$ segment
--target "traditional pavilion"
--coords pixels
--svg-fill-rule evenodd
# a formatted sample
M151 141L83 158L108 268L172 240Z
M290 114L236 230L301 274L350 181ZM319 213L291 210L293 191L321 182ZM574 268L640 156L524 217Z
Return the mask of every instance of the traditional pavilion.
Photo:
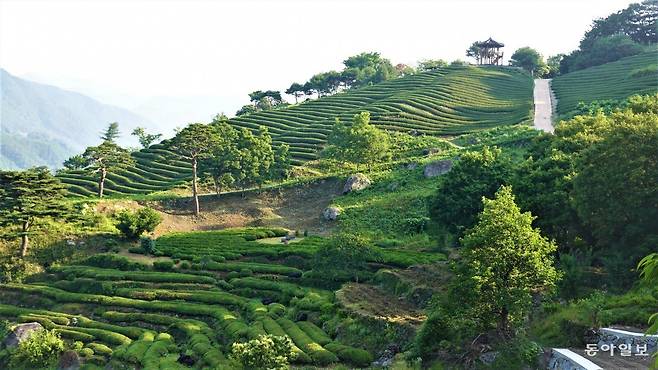
M504 44L501 43L494 40L491 37L485 41L477 43L478 48L479 46L479 54L478 63L481 65L498 65L502 64L503 57L503 53L500 49L504 47Z

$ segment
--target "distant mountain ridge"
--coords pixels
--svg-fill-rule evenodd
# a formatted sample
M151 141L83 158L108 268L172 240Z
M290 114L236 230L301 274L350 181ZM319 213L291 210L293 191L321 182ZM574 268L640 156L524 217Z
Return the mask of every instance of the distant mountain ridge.
M33 166L43 165L53 168L61 167L62 162L71 155L81 152L85 147L99 143L100 132L111 122L119 122L122 136L118 141L123 145L137 145L137 141L129 135L132 129L138 126L153 128L154 124L142 117L123 108L107 105L82 94L61 89L57 87L34 82L11 75L5 69L0 69L0 169L25 168Z

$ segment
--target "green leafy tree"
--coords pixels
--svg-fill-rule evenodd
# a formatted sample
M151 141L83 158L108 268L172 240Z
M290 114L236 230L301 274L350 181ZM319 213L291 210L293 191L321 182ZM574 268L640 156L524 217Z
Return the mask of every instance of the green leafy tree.
M136 136L143 148L147 149L155 142L161 138L163 134L148 134L143 127L137 127L132 131L131 135Z
M158 225L162 222L162 217L158 212L151 208L146 207L135 211L125 210L120 212L116 215L117 223L116 227L127 239L136 240L145 232L153 232Z
M60 219L68 217L71 211L65 201L65 188L58 179L53 176L44 166L23 171L0 171L0 226L7 227L9 237L21 237L20 256L25 257L29 247L29 235L38 232L42 226L42 222L46 219Z
M288 369L290 360L295 359L295 354L293 350L293 343L288 337L268 335L260 335L259 337L244 343L238 342L233 343L230 358L238 363L246 370L261 370L265 369L272 370L283 370Z
M553 289L560 276L553 266L553 254L556 250L556 245L540 235L540 231L532 227L533 216L528 212L522 213L516 204L510 187L502 186L493 199L482 198L484 207L476 225L466 233L462 240L461 267L456 278L457 284L462 286L461 298L471 311L471 316L477 318L478 326L485 330L495 327L500 335L506 338L514 335L514 330L522 326L531 306L534 295L549 292Z
M271 138L266 128L260 127L258 135L254 135L250 130L243 128L238 131L237 144L238 157L239 165L233 173L233 177L243 190L243 195L245 189L250 186L257 185L260 187L267 178L271 167L274 161L274 154L271 143Z
M88 172L98 174L98 196L103 197L105 181L109 172L134 165L134 160L128 151L122 148L113 142L107 140L98 146L88 147L82 155L85 163L84 169Z
M397 72L395 68L388 59L382 58L380 54L376 52L365 52L350 57L343 61L345 68L343 72L346 76L353 76L354 78L350 87L359 87L374 84L394 78L398 76Z
M237 145L238 137L238 131L229 124L227 118L222 116L216 116L211 124L218 134L218 139L210 155L204 158L200 162L200 172L210 177L214 184L215 190L217 195L221 194L222 189L232 185L235 180L233 174L239 169L240 163L240 158Z
M305 92L304 91L304 86L301 84L294 82L296 83L292 83L290 87L285 91L286 94L293 95L295 98L295 104L299 103L298 102L298 98L304 96Z
M200 123L193 123L177 132L176 136L168 143L170 149L189 161L192 167L192 177L193 211L195 216L200 215L200 209L198 195L198 167L199 161L211 156L214 149L216 148L220 141L219 133L213 125L208 125Z
M637 114L630 111L626 111L599 118L600 122L595 126L596 136L590 140L578 157L576 164L576 175L573 181L573 201L580 217L591 229L599 244L609 246L626 246L626 255L630 258L647 254L658 240L658 189L656 182L658 175L658 115L650 113Z
M64 161L63 165L65 169L70 170L78 170L83 169L85 168L87 163L85 158L81 155L75 155L71 157Z
M445 60L441 59L431 60L433 59L426 59L418 62L418 71L420 72L424 72L433 70L446 67L448 66L448 64Z
M322 154L324 157L340 161L346 161L358 164L363 164L369 167L373 164L390 158L391 154L391 141L389 135L375 126L370 124L370 116L369 112L362 112L355 115L352 125L348 126L345 125L337 119L328 140L328 145Z
M511 57L510 61L510 65L520 67L537 77L541 77L547 73L548 73L548 68L544 61L542 56L536 50L529 47L523 47L516 50Z
M605 37L620 34L628 36L632 41L642 44L654 44L658 43L657 25L656 22L658 18L658 1L654 0L646 0L639 3L630 4L627 8L612 14L607 17L595 20L590 30L586 32L580 44L580 49L586 49L592 45L596 40Z
M331 239L326 244L319 248L314 257L313 269L335 280L341 280L346 277L349 279L354 279L358 282L359 273L367 269L367 261L379 261L382 257L369 240L363 236L351 234L339 234Z
M115 142L115 141L120 135L119 127L117 122L113 122L108 125L108 126L106 130L102 133L101 138L104 141L111 142Z
M552 78L557 77L560 73L560 64L562 60L565 56L565 54L559 54L552 56L548 57L546 62L547 72L544 77L547 78Z
M20 343L11 357L9 364L11 368L18 369L32 369L49 368L54 366L59 356L65 349L65 343L56 332L49 330L39 330L32 333L27 340Z
M430 208L431 217L453 233L460 234L475 223L476 216L482 211L482 197L492 197L500 186L508 184L511 178L512 165L508 157L504 156L499 148L484 147L479 151L465 152L449 173L445 177L441 183L432 201Z
M279 180L284 180L289 177L292 166L289 151L289 146L285 143L277 147L274 153L274 162L270 168L270 172L269 179L274 181Z
M640 275L644 283L651 287L658 285L658 253L652 253L642 259L638 265L637 270L640 271ZM658 334L658 312L657 312L651 316L649 320L650 327L647 331L647 334ZM656 358L655 365L658 369L658 355Z
M475 59L477 64L480 64L483 58L483 50L482 43L478 41L472 43L466 51L466 52L465 56L470 57ZM451 65L455 63L453 61L453 63Z

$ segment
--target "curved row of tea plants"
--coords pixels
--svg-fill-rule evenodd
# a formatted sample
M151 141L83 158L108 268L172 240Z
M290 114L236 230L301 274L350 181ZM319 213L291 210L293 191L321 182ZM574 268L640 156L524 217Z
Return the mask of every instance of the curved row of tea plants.
M580 102L590 103L597 100L617 99L623 99L636 94L651 94L658 91L658 49L605 64L585 69L559 76L552 81L552 86L557 99L557 113L562 116L572 115Z
M23 283L0 284L0 318L16 322L37 322L59 333L65 340L82 342L83 349L79 351L87 361L101 366L114 362L147 369L225 368L229 365L228 354L233 342L254 339L264 334L289 336L294 344L295 363L323 366L333 363L343 363L353 367L367 367L373 359L372 353L336 341L322 327L324 320L339 313L332 291L312 286L312 279L303 278L310 268L310 252L322 245L323 238L311 237L286 245L260 243L259 239L281 235L284 230L255 228L210 232L180 233L158 239L158 254L172 257L171 263L154 265L126 262L125 257L109 254L96 255L72 265L55 266ZM417 254L401 254L392 250L394 257L387 257L395 264L413 263L422 258Z

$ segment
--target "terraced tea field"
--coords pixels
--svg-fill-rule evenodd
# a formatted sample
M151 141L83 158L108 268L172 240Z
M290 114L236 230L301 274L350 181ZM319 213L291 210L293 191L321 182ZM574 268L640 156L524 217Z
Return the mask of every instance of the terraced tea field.
M332 290L317 288L318 282L326 284L326 278L314 276L310 270L310 257L325 240L319 237L309 237L290 245L261 243L258 239L283 235L287 230L271 229L234 229L221 231L169 234L158 239L156 255L172 257L172 261L158 262L152 266L128 261L113 255L97 255L70 265L53 267L23 284L14 283L1 285L0 319L24 322L37 322L60 333L64 339L83 342L87 361L101 365L112 361L146 369L227 368L231 343L255 338L263 334L286 335L295 343L296 363L321 366L333 363L344 363L351 367L367 366L373 359L373 353L340 342L322 327L326 320L338 314L339 309ZM411 265L445 259L442 254L417 252L387 248L382 250L383 261L373 268Z
M555 78L551 84L557 98L557 113L562 116L568 116L572 114L580 101L588 103L595 100L616 99L622 99L635 94L650 94L658 91L658 50L648 52L619 60L614 62L577 71Z
M275 144L289 143L293 163L300 164L307 160L316 159L336 118L349 122L356 113L363 111L371 112L371 122L385 129L434 135L450 136L498 126L522 123L531 120L532 102L532 79L516 69L497 67L449 67L393 80L357 90L326 97L281 110L269 111L231 119L230 123L238 127L256 129L260 126L267 126ZM179 160L162 145L155 145L150 148L133 153L136 165L108 175L104 191L108 196L117 195L144 194L170 189L189 180L191 171L189 164ZM72 194L84 196L95 195L98 180L80 171L66 171L59 174L59 178L67 185Z
M336 118L349 122L357 112L370 111L372 123L385 129L407 132L413 131L429 135L451 136L493 127L529 122L532 110L532 81L529 76L516 69L500 67L449 67L401 78L360 89L337 94L284 109L257 113L231 119L230 123L238 127L256 129L260 126L268 127L275 145L289 143L293 163L298 164L317 158ZM108 175L104 191L108 196L116 195L144 194L170 189L189 180L191 171L189 164L179 160L162 145L155 145L150 148L133 153L136 165ZM60 179L67 185L72 194L84 196L95 195L98 181L93 177L80 171L67 171L59 174Z
M413 75L385 82L369 87L325 97L285 109L258 113L231 119L231 124L254 129L261 125L268 127L275 143L286 143L290 145L292 156L299 161L315 159L320 148L324 144L336 117L344 121L350 122L354 114L363 111L371 112L371 122L385 129L407 132L412 131L430 135L455 135L500 125L517 124L531 120L533 83L529 76L515 69L499 67L482 68L470 67L450 67Z
M157 191L168 190L178 185L183 184L191 178L191 166L186 162L180 160L171 152L166 150L162 144L156 144L147 149L131 153L136 164L114 172L109 172L105 184L105 194L109 196L118 195L145 194ZM71 194L81 196L94 196L97 192L97 179L82 171L59 171L58 176L67 187Z

